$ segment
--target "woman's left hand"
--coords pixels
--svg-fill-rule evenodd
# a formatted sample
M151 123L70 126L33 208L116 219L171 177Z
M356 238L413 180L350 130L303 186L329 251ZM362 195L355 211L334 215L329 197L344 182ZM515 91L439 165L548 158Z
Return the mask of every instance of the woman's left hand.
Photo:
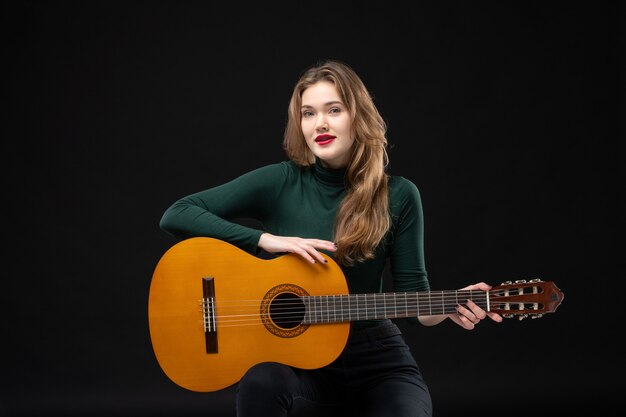
M449 314L448 317L454 322L460 326L468 330L472 330L480 321L488 317L496 322L502 322L503 318L499 314L492 312L487 312L470 300L468 300L465 305L461 305L457 306L457 313ZM461 289L462 290L476 290L489 291L492 287L483 282L480 282Z

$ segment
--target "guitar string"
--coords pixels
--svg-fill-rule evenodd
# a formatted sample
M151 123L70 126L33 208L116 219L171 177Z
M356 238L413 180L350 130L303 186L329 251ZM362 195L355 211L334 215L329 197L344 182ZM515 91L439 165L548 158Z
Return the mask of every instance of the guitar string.
M405 293L386 293L381 297L381 293L369 294L350 294L315 296L306 296L306 300L319 299L316 303L322 304L321 309L316 305L305 307L303 302L299 299L293 302L282 302L267 318L272 317L279 320L287 321L313 323L332 323L368 319L378 319L382 308L384 312L383 317L409 317L453 313L458 305L457 299L466 295L479 306L484 309L488 307L486 295L492 293L473 290L459 290L452 292L409 293L412 300L407 299L404 304L387 306L383 304L392 296L392 302L398 294L402 295ZM269 302L265 300L222 300L215 303L220 313L212 318L225 327L263 324L263 319L258 311L261 302ZM347 306L340 298L341 304L337 306L336 297L348 297L348 301L354 300L354 305ZM522 305L539 303L504 302L504 304ZM358 308L357 301L367 303L364 308ZM236 309L250 307L250 312ZM517 309L506 309L507 312L516 313ZM354 320L342 320L347 315L350 319L354 315ZM441 298L438 302L433 304L433 298ZM234 310L235 314L226 314L228 310ZM398 307L405 312L397 314ZM431 302L427 305L419 305L427 301ZM329 299L333 299L331 308ZM501 300L494 304L503 304ZM528 310L537 312L537 308ZM509 291L516 295L516 291ZM393 309L394 315L390 314Z
M242 319L232 319L233 316L217 316L217 321L219 328L248 326L255 325L264 325L265 322L261 316L257 312L252 318ZM283 317L280 320L300 322L292 328L294 328L300 325L317 324L324 324L343 323L357 320L365 320L365 317L359 317L361 314L354 314L353 320L346 319L344 314L343 318L334 317L332 320L329 316L327 320L322 319L314 321L308 320L304 320L305 316L302 315ZM410 312L415 314L397 316L398 318L405 317L412 317L427 316L432 314L419 314L416 312ZM390 316L380 317L375 315L367 318L373 320L385 318L394 318ZM444 312L433 312L433 315L440 314L444 314Z
M426 305L414 301L401 304L391 305L374 305L359 306L355 302L354 305L339 304L316 306L307 306L303 303L280 304L275 308L276 312L280 310L289 312L294 311L308 310L318 313L337 311L346 311L357 310L361 311L396 310L401 310L407 307L420 307L420 309L434 309L449 308L462 303L452 302L448 302ZM224 313L228 311L240 312L247 308L252 312L256 311L262 306L259 304L253 304L234 306L222 306L219 301L215 303L217 309ZM487 306L487 300L473 300L474 304ZM511 304L537 304L535 303L520 303L516 302ZM235 315L234 314L222 314L219 316ZM503 303L494 303L498 305ZM252 315L253 313L245 313Z
M363 301L369 303L383 303L388 301L393 302L393 300L406 295L407 299L412 298L413 300L417 296L420 302L427 300L424 302L434 302L438 298L442 299L455 298L453 299L464 298L467 294L470 297L466 299L479 298L485 298L487 293L479 290L463 290L456 293L446 293L442 294L438 292L422 293L423 292L400 293L377 293L355 294L319 295L295 296L293 304L298 305L302 305L301 300L304 299L308 300L317 299L323 302L332 298L333 302L337 302L337 298L359 301ZM263 299L220 300L220 304L233 303L241 305L246 305L243 303L249 303L249 305L256 305L265 301L271 301L265 298ZM505 296L499 294L489 293L489 297ZM288 305L292 302L281 301L280 305ZM514 295L521 295L519 294L509 294L509 296ZM399 301L404 303L404 300Z
M471 300L476 303L488 301L486 296L470 298L458 297L451 299L433 300L433 296L428 299L411 297L405 300L391 299L383 299L377 298L373 300L369 297L371 299L350 296L350 299L338 299L334 296L309 296L304 298L305 302L301 299L291 302L280 302L274 304L279 308L283 309L291 307L296 308L304 308L307 303L306 308L313 309L327 308L335 310L349 308L356 308L359 302L365 303L365 309L371 309L375 310L381 308L385 309L402 308L406 305L414 304L419 305L436 307L441 305L448 306ZM271 303L270 300L262 299L260 300L216 300L212 301L223 310L230 309L244 308L248 307L256 309L264 303ZM202 299L198 302L202 305ZM387 302L393 303L387 306ZM346 307L346 300L348 304Z
M321 314L307 317L302 311L294 316L291 310L283 313L277 312L265 316L265 318L273 317L283 321L306 322L303 324L324 323L336 323L357 320L402 317L409 317L424 316L442 314L449 314L455 311L455 309L447 311L428 310L428 315L426 311L417 311L419 306L415 304L402 308L405 312L398 314L385 314L381 316L380 312L371 308L363 310L351 310L348 312L344 311L343 315L328 311L321 312ZM220 327L225 327L262 324L264 323L263 317L257 311L251 314L229 315L219 315L215 317ZM455 304L441 306L442 309L449 308L457 305ZM487 308L486 304L477 303L481 308ZM353 320L344 319L347 317L353 317ZM315 319L313 322L311 318Z
M399 310L413 310L428 311L429 313L446 310L453 312L458 304L455 299L433 304L432 302L428 305L424 305L424 300L419 301L415 300L400 304L392 305L370 304L363 307L359 307L357 302L352 305L347 306L343 303L338 305L333 301L332 306L328 303L320 302L321 306L313 305L305 307L304 303L299 302L289 303L282 303L275 308L271 315L283 319L298 319L306 315L305 311L310 312L309 316L338 316L343 311L345 315L357 315L362 314L366 316L371 315L376 317L381 310L388 314L392 311L396 312ZM238 305L222 306L220 302L216 302L216 308L221 312L214 318L225 320L231 319L238 320L242 317L257 317L259 314L258 310L262 306L257 302L252 302L246 305ZM479 300L475 299L474 302L485 309L487 305L486 299ZM249 308L249 312L242 309Z
M417 312L413 311L414 314L382 317L375 316L366 318L356 315L350 319L342 318L334 317L333 319L329 318L325 320L321 319L313 321L304 319L303 315L299 315L296 317L291 317L297 324L292 328L295 328L301 325L318 324L325 324L342 323L369 319L374 320L386 318L404 318L417 317L441 314L450 314L443 312L432 312L432 314L417 314ZM237 320L238 319L219 320L219 316L217 321L219 328L259 325L263 325L266 323L259 314L255 314L254 318ZM515 311L511 311L511 313L515 313Z

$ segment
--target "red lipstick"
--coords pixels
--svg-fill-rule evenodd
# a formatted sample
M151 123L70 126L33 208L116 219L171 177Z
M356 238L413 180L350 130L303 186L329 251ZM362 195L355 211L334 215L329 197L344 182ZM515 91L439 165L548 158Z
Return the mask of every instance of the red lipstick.
M321 134L323 135L319 135L315 138L315 142L321 146L326 145L332 142L336 137L332 135L326 134Z

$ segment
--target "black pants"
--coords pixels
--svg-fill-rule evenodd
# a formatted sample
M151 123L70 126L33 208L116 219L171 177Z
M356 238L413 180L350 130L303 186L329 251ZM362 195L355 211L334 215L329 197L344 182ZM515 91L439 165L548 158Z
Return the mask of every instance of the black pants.
M407 344L398 327L389 320L384 320L380 325L354 333L342 355L332 364L318 370L303 370L272 362L262 363L254 366L244 375L237 388L237 417L319 416L402 417L426 417L432 415L432 406L430 394Z

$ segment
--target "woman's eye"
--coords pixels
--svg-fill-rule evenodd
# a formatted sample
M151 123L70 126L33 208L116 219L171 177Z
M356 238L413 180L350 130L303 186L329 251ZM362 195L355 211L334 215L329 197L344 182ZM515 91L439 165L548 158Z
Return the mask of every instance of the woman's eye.
M308 117L312 116L313 113L310 111L305 111L302 113L303 117Z
M331 108L329 111L329 113L339 113L341 110L338 108Z

